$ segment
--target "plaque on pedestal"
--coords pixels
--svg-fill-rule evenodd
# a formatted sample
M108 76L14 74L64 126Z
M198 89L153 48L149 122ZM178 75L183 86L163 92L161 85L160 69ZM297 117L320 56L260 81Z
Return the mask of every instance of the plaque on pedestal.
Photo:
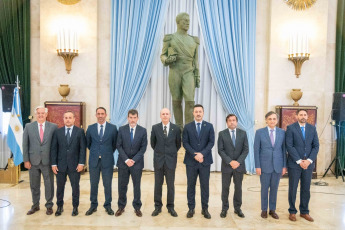
M276 111L279 115L280 118L278 123L277 126L285 130L286 130L287 126L293 123L297 122L297 120L296 113L298 109L306 109L308 112L308 118L307 122L312 125L316 126L317 122L317 109L319 109L315 106L287 106L280 105L276 106ZM315 167L313 171L313 174L312 178L315 179L317 178L317 160L315 160Z

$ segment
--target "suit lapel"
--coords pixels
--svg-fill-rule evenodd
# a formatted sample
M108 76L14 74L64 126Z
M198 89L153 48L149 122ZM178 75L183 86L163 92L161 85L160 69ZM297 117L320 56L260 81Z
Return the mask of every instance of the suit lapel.
M163 123L160 123L159 127L160 131L159 129L159 134L164 138L166 138L164 134L164 128Z
M198 138L199 140L198 132L197 134L197 129L195 121L193 121L192 125L193 129L192 133L193 131L194 134L197 140Z
M304 140L300 125L299 125L298 121L296 124L295 122L295 127L297 131L300 135L300 137L304 143L306 141ZM305 131L306 133L306 129L305 127Z
M206 127L206 123L204 120L201 125L201 129L199 137L200 140L202 136L206 131L205 132Z
M229 139L230 144L235 148L234 144L233 146L232 138L230 134L230 132L228 128L225 130L225 137Z
M76 135L77 130L76 126L74 126L71 132L71 136L70 141L68 144L70 145L73 141L75 138L77 134Z
M109 124L110 123L106 122L106 126L104 127L104 131L102 139L102 141L105 141L108 137L110 133ZM96 123L96 130L97 132L96 132L99 138L98 132L98 129L97 130L98 125Z
M131 145L134 145L138 139L139 133L140 135L140 130L139 125L137 125L135 131L134 137L133 141Z
M36 120L33 124L34 132L36 136L36 137L38 140L40 144L41 142L39 134L38 123Z
M42 144L45 143L45 142L47 138L48 133L51 127L49 123L47 122L45 122L45 127L43 139Z
M273 148L270 137L268 131L269 133L267 126L264 131L264 136L267 140L269 144L270 142L270 144ZM277 137L277 131L276 133L276 139Z
M174 130L172 126L172 123L170 123L169 131L168 135L168 139L172 134L173 130Z

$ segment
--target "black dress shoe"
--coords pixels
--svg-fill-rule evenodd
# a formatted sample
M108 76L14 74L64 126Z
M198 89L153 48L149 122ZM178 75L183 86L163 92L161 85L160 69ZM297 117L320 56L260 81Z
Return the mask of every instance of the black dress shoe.
M31 215L40 210L40 208L38 207L34 207L36 208L31 208L27 213L27 215Z
M170 212L171 216L175 217L179 216L178 215L174 209L175 208L169 208L168 211L169 214Z
M90 209L84 214L87 216L91 215L98 210L97 209L97 208L90 207Z
M208 209L202 209L202 210L201 214L207 219L211 219L211 216L209 212L208 213Z
M53 209L51 208L47 208L46 213L46 215L52 215L53 213Z
M63 206L58 206L56 213L55 211L55 216L60 216L64 210L63 211Z
M225 218L227 215L227 211L226 210L222 210L220 214L221 219L222 218Z
M245 217L241 210L239 209L240 210L236 210L233 212L239 216L239 217L244 218Z
M267 217L267 211L262 211L261 213L261 217L266 219Z
M161 208L154 208L156 209L152 212L152 216L157 216L160 212L161 214Z
M195 212L194 209L189 209L189 210L187 214L187 218L192 218Z
M78 211L78 207L74 207L72 212L72 216L77 216L79 214Z
M114 215L114 211L110 208L112 207L108 207L104 209L106 210L104 211L106 211L108 215Z
M118 208L118 209L115 214L116 217L121 216L119 215L123 215L121 214L126 210L123 208Z
M140 209L135 209L135 211L134 211L136 215L136 216L141 217L142 217L142 211L141 213Z

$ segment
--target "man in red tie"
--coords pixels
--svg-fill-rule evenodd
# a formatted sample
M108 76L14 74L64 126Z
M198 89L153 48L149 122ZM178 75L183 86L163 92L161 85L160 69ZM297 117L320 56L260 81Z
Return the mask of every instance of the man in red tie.
M30 185L32 196L32 200L33 204L31 208L27 213L27 215L33 214L40 209L39 205L40 197L41 173L43 176L45 188L46 207L47 209L46 214L50 216L53 212L53 202L52 202L54 194L54 176L50 166L50 147L53 133L57 129L57 125L46 121L48 110L42 106L38 106L35 110L36 121L25 126L23 137L23 153L24 165L29 171Z

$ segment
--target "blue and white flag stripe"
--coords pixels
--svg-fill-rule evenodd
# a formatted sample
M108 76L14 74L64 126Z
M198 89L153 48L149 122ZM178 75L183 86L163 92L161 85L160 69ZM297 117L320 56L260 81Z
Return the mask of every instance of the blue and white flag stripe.
M7 138L7 142L8 146L13 154L14 162L16 166L22 163L23 161L22 141L23 137L23 125L22 120L21 107L18 87L14 88L14 93L12 109L11 115L9 123Z

